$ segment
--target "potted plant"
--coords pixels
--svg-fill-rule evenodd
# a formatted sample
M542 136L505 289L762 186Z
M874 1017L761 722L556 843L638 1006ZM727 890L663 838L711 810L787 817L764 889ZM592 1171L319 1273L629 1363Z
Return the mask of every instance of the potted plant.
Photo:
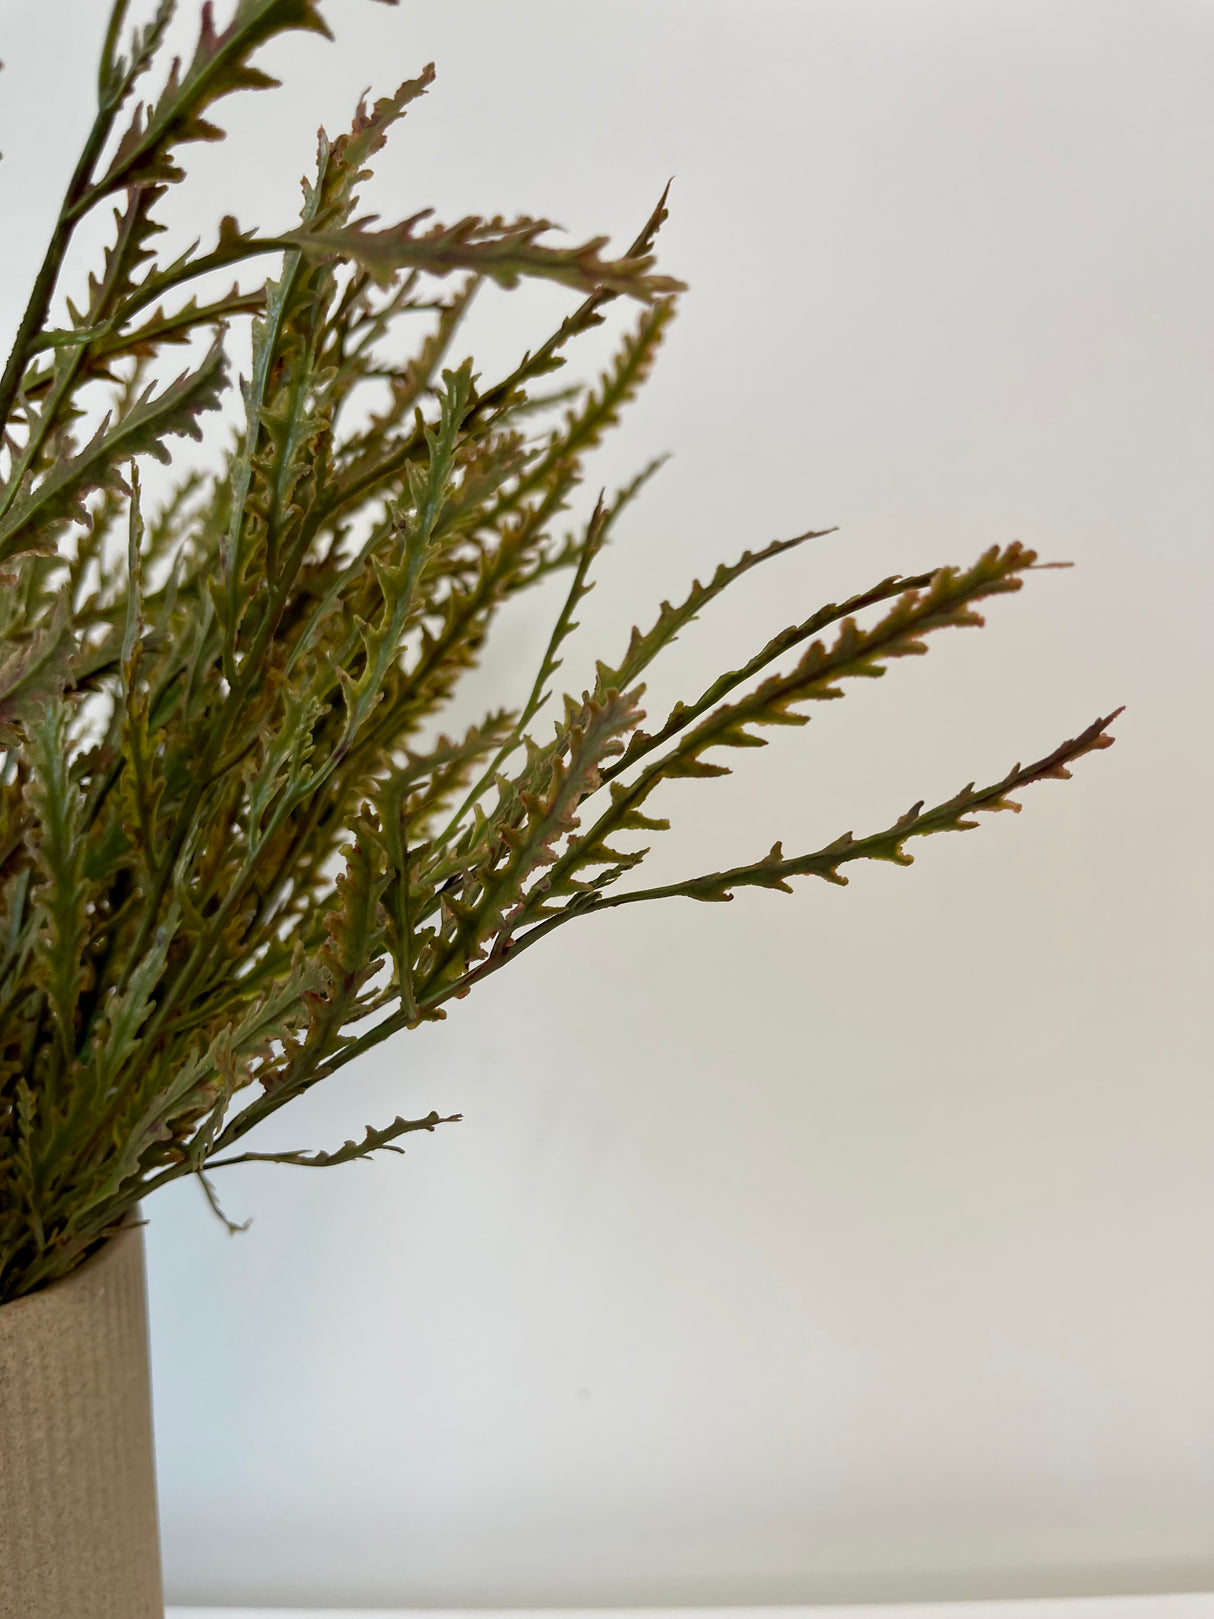
M658 789L672 778L726 774L727 749L762 745L763 726L807 723L807 706L926 648L932 631L983 623L976 606L1049 564L1018 543L989 549L972 564L893 577L807 614L669 713L644 713L644 675L663 649L739 577L818 535L808 532L746 552L658 612L544 724L562 651L611 529L660 461L559 533L590 452L646 377L684 285L653 269L666 193L625 253L606 257L606 238L560 247L543 218L430 220L428 209L387 227L359 215L358 188L389 131L433 81L430 67L320 142L300 219L264 235L225 217L212 238L169 260L157 255L157 204L182 178L182 147L222 137L213 120L225 95L274 83L252 59L280 33L328 30L319 0L239 0L221 28L204 5L194 48L145 105L140 83L159 61L172 6L126 34L127 0L114 0L98 73L98 107L2 377L0 894L0 1614L152 1614L160 1602L147 1395L140 1206L168 1180L194 1175L220 1214L212 1171L253 1159L336 1166L459 1118L396 1118L333 1150L260 1153L245 1140L264 1119L379 1043L429 1020L560 927L605 909L674 897L723 902L744 885L787 890L803 875L843 884L851 860L911 863L910 839L975 826L978 812L1019 808L1013 794L1109 744L1116 709L1024 767L808 853L774 848L733 868L648 888L636 881L646 838L666 830ZM568 585L528 696L455 735L437 726L506 601L556 575ZM581 296L561 325L506 376L487 382L453 352L478 286L549 279ZM225 333L245 317L254 328L239 431L154 505L140 494L140 459L170 461L176 437L199 438L231 390ZM543 392L542 383L619 297L637 303L639 316L597 385ZM69 244L82 221L114 208L105 257L58 326L50 316ZM211 347L171 382L157 368L172 349L209 332ZM393 341L418 321L428 327L406 359ZM242 274L269 257L273 278L245 285ZM216 271L237 273L230 292L211 291Z

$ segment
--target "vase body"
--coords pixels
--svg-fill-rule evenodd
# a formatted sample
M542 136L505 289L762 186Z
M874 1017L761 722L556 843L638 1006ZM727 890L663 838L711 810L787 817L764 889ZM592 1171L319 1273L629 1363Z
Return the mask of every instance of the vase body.
M0 1619L164 1619L152 1429L143 1226L131 1223L73 1273L38 1292L0 1307Z

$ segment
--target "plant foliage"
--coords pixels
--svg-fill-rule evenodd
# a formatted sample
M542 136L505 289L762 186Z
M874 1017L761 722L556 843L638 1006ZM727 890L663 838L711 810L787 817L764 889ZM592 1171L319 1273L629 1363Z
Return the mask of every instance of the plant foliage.
M128 31L125 0L115 0L98 75L98 107L1 380L0 635L0 1301L23 1295L72 1270L153 1189L194 1174L250 1159L323 1167L368 1156L447 1119L399 1119L333 1151L249 1152L240 1143L264 1119L395 1032L444 1016L447 1004L572 918L674 895L710 902L811 874L839 884L857 858L908 864L911 838L975 826L978 812L1020 807L1009 795L1110 744L1109 714L1031 764L873 831L654 888L618 887L646 853L619 840L668 828L650 803L670 779L726 774L726 750L763 745L763 727L806 724L809 707L925 648L932 632L980 623L979 602L1018 589L1037 558L1017 543L987 551L971 566L897 577L810 614L659 720L641 710L650 663L736 579L814 536L806 534L747 552L658 614L541 735L535 731L598 553L656 463L563 537L554 532L593 449L646 378L683 286L653 268L666 193L626 252L611 258L604 238L555 247L546 219L471 218L431 224L428 209L384 228L359 215L358 190L389 130L430 87L432 68L356 114L348 132L320 140L300 219L267 236L224 218L210 246L162 259L157 205L183 178L183 147L219 138L224 98L274 83L253 59L288 31L329 32L320 0L237 0L224 27L204 5L189 60L173 60L150 100L136 98L160 60L173 3ZM528 699L449 736L437 726L507 600L560 572L570 586ZM477 286L549 279L582 298L549 338L491 386L450 354ZM138 465L201 430L232 389L224 341L231 321L252 318L252 359L235 440L147 512ZM534 393L615 298L633 300L639 316L597 385ZM49 316L75 229L104 206L114 213L104 258L59 328ZM215 296L212 277L269 255L274 277ZM211 345L173 381L156 381L156 359L209 333ZM389 341L418 319L431 327L402 362ZM349 403L371 387L381 402L354 427ZM538 431L534 416L565 402L558 424ZM109 399L103 419L90 418L86 389Z

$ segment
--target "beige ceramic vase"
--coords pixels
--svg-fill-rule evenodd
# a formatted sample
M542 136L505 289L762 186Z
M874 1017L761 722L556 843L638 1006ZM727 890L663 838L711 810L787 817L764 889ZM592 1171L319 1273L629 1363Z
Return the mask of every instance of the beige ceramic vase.
M164 1619L152 1434L143 1227L133 1222L72 1274L31 1295L0 1307L0 1619Z

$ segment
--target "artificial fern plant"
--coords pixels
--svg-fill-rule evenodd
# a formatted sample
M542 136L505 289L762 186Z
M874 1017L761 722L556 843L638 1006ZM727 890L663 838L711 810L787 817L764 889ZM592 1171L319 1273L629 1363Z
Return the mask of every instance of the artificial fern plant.
M551 723L535 729L596 557L653 466L563 536L554 532L592 450L646 377L683 285L652 269L666 194L624 255L604 257L605 238L554 247L544 219L466 218L444 227L423 211L385 229L358 215L358 188L390 128L432 82L431 67L320 144L299 222L265 235L224 218L212 240L166 263L157 253L157 204L182 178L180 148L220 137L213 109L229 92L274 84L250 59L275 37L296 29L328 34L320 0L239 0L223 28L205 5L189 62L173 61L154 100L131 103L161 53L173 2L127 34L128 0L114 0L100 64L97 110L0 383L4 473L0 508L0 1303L66 1275L159 1185L213 1169L255 1158L315 1166L347 1162L449 1120L399 1118L332 1152L252 1153L242 1141L267 1116L395 1033L418 1026L557 929L600 910L676 896L718 902L746 884L782 889L804 874L841 884L857 858L909 864L912 837L975 827L974 812L1018 808L1010 794L1111 743L1110 713L1031 764L927 808L921 800L885 828L790 856L780 846L735 868L649 889L629 881L645 855L631 835L665 832L653 796L670 778L726 774L721 750L762 745L759 726L807 723L806 705L925 647L930 631L980 623L979 600L1018 589L1037 558L1019 544L989 549L973 565L893 578L808 614L667 715L642 712L644 673L675 635L741 575L812 537L804 534L746 553L658 613ZM569 589L526 703L493 711L461 736L435 729L505 602L558 573ZM584 295L572 314L507 376L484 385L467 358L444 369L477 286L543 277ZM243 317L254 325L241 431L150 511L140 497L139 459L169 460L174 436L197 437L230 386L224 336ZM639 318L596 387L530 393L620 296L640 305ZM115 221L103 261L58 327L50 321L66 253L79 225L111 205ZM156 381L157 358L203 331L214 335L206 356L172 382ZM269 257L277 278L213 297L197 284ZM394 338L419 319L429 327L409 359L394 357ZM352 420L370 385L380 388L380 408ZM534 417L561 402L567 410L545 431ZM869 629L854 615L885 602Z

